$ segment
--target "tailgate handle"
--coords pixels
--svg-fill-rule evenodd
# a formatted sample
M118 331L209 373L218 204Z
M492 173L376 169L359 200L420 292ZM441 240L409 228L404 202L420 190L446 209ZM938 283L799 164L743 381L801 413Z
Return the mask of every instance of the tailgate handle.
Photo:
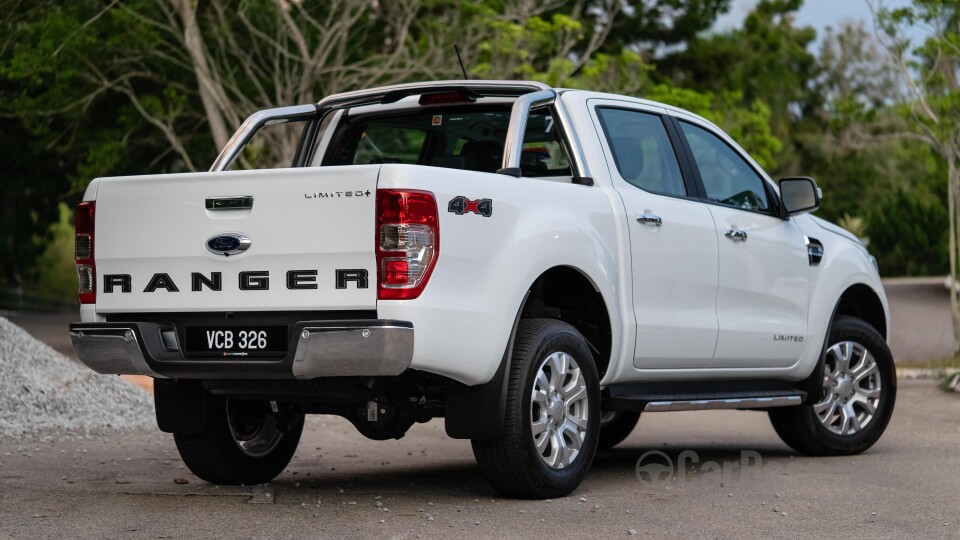
M228 196L226 197L212 197L206 198L205 204L206 210L247 210L252 209L253 203L253 196Z

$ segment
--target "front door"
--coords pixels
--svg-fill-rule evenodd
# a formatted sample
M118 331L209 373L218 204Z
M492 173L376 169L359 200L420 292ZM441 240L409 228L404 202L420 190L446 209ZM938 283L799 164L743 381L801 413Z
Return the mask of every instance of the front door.
M792 220L776 216L774 195L769 185L746 159L722 138L708 127L680 120L679 125L702 181L704 197L716 227L719 250L719 289L717 299L719 337L711 368L785 367L797 362L806 346L809 285L809 261L803 234Z

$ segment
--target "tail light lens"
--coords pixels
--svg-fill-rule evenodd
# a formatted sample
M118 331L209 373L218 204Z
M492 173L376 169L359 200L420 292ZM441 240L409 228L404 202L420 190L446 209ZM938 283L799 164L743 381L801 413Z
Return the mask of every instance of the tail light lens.
M94 258L95 201L84 201L77 206L75 218L76 226L75 247L76 269L77 267L79 300L81 304L94 304L96 300L96 269Z
M376 201L377 209L376 245L378 276L378 298L382 300L395 300L414 299L420 296L430 277L439 253L439 222L436 202L432 193L424 191L378 189Z

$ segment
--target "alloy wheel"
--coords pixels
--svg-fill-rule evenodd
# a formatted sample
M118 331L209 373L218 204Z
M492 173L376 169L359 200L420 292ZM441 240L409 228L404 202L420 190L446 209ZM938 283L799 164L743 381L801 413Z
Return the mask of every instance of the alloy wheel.
M824 369L824 396L813 408L821 423L831 432L843 436L854 435L866 427L873 419L880 401L882 389L879 367L874 357L862 344L852 341L843 341L833 345L828 349Z
M553 352L537 368L532 390L530 416L533 441L537 452L543 462L552 469L562 469L567 467L577 459L587 433L589 409L587 385L576 360L570 355L564 352Z

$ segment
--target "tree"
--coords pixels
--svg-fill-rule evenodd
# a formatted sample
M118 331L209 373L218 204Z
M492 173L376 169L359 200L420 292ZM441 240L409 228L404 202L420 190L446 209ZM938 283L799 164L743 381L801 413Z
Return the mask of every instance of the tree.
M935 151L946 164L946 174L949 226L949 263L953 286L950 293L956 353L960 353L960 278L958 264L958 241L957 226L960 209L960 113L960 6L953 0L915 0L913 6L894 10L879 8L875 12L879 38L887 50L893 68L899 76L904 91L899 95L901 110L908 122L903 130L887 132L886 136L892 138L906 138L921 141ZM919 24L927 31L927 38L915 48L906 31Z
M17 137L23 163L40 162L53 168L43 182L32 181L27 168L17 180L43 210L12 209L10 225L3 230L2 242L22 244L24 236L37 239L34 246L21 253L8 249L0 280L16 284L42 248L59 201L76 202L90 178L106 175L204 170L246 116L259 109L316 101L331 93L402 82L461 77L452 46L459 44L471 75L495 78L537 78L552 84L635 94L651 91L650 61L660 46L682 43L708 27L730 0L565 0L539 1L427 0L295 0L78 0L66 3L53 0L0 0L0 120L5 124L4 137ZM265 146L264 162L281 163L294 152L295 139L280 136ZM11 157L3 156L3 170L17 171ZM742 116L730 107L718 120ZM715 93L708 99L729 102L728 94Z
M733 105L742 110L757 110L765 108L771 133L781 143L765 163L774 174L787 173L796 174L800 164L793 144L796 127L804 117L820 105L819 96L810 91L810 84L818 75L817 59L807 49L817 36L812 28L794 26L794 16L803 0L761 0L745 19L743 27L728 32L699 37L690 41L687 48L669 56L658 66L661 73L668 75L675 85L737 98Z
M38 151L31 147L31 139L28 133L18 121L10 119L0 119L0 146L3 150L0 165L3 171L5 196L0 199L0 281L17 290L21 289L25 279L25 273L43 251L49 236L49 227L59 219L57 204L68 183L63 172L59 170L57 157L48 151Z

